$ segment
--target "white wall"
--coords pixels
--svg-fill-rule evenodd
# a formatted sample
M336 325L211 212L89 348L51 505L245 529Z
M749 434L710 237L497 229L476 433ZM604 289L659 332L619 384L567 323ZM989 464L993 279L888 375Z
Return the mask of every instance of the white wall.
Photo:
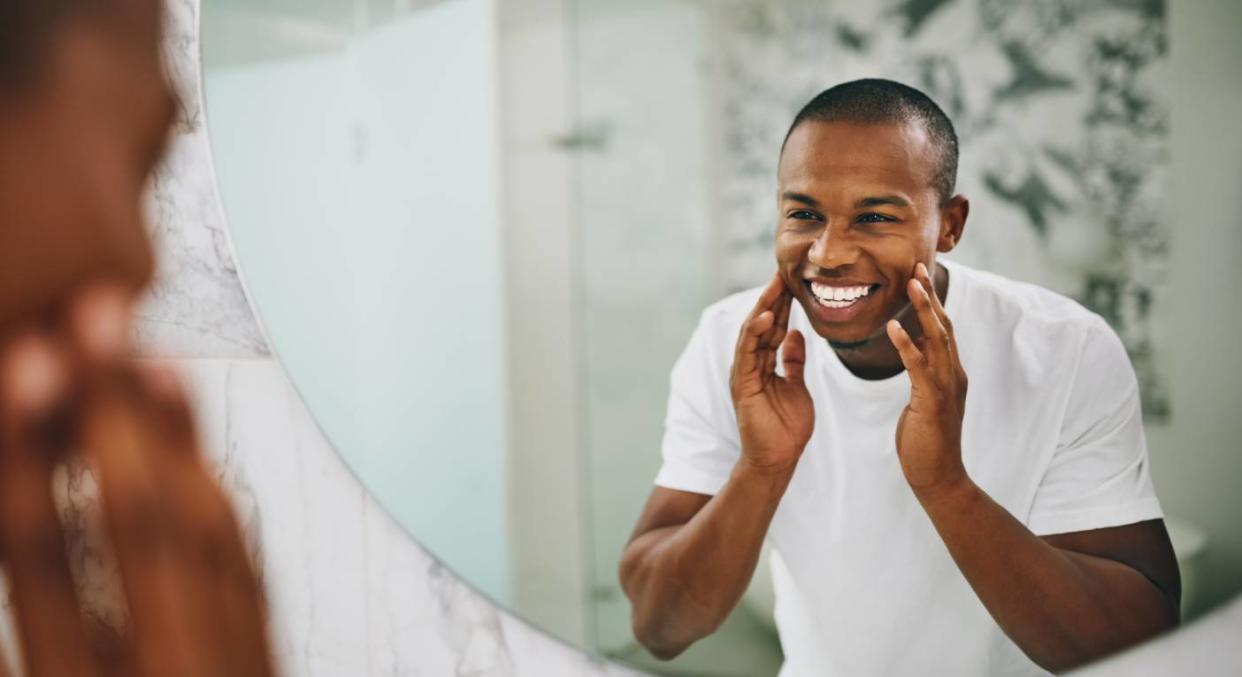
M250 290L278 354L326 432L360 478L419 540L462 576L499 600L507 600L509 579L505 524L505 389L500 240L497 211L496 40L491 0L447 0L351 38L343 50L293 60L228 67L207 73L208 110L222 195Z
M508 498L513 609L546 630L581 647L590 641L588 541L584 474L582 381L575 304L579 291L575 277L574 158L555 142L573 132L574 118L570 20L566 13L567 0L506 0L499 6L504 189L503 205L509 374L510 441Z
M1231 0L1168 3L1173 71L1168 85L1172 91L1172 160L1170 316L1167 325L1173 414L1170 425L1148 428L1154 479L1166 512L1189 519L1207 529L1209 540L1201 572L1199 609L1217 605L1242 590L1242 350L1238 347L1242 331L1242 131L1238 122L1242 104L1242 44L1237 35L1242 23L1242 3Z

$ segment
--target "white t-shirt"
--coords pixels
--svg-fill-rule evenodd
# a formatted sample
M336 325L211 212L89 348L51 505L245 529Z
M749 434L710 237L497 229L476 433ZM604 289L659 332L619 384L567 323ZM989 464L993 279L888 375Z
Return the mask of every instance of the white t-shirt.
M910 395L906 373L875 382L855 377L811 327L801 306L795 301L789 323L807 336L806 382L815 404L816 426L769 529L777 622L786 659L781 677L837 675L1045 675L1002 632L967 583L903 477L893 441L897 420ZM967 473L984 491L1039 536L1122 525L1163 517L1150 480L1136 377L1121 342L1103 320L1071 300L1044 289L941 260L950 273L946 310L954 324L961 358L970 382L962 431L962 452ZM759 296L757 289L732 296L707 308L672 374L659 486L713 496L722 488L739 456L739 437L728 382L738 330Z

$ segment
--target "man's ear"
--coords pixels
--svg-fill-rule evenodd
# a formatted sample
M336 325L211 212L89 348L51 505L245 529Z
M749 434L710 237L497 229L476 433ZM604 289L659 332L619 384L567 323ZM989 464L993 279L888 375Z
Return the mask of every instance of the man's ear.
M941 222L940 231L937 243L937 251L941 253L951 252L961 240L969 213L969 200L960 194L951 198L941 209Z

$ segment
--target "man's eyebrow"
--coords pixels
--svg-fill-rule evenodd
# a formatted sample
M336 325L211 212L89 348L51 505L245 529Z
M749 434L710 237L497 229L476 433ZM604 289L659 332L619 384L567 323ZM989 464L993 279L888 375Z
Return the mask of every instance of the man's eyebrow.
M813 207L817 208L820 206L818 201L808 195L791 191L786 191L782 193L782 200L789 200L797 202Z
M888 205L898 207L910 207L909 201L897 195L884 195L882 196L866 197L859 200L854 207L859 208L863 208Z

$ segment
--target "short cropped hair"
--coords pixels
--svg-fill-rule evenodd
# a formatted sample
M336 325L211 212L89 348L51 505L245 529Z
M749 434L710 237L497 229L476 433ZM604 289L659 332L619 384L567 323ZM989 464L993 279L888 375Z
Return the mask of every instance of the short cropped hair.
M827 122L840 121L862 124L918 123L925 130L938 156L933 181L942 203L947 201L954 195L959 152L957 136L951 121L939 106L923 92L902 83L884 79L860 79L836 85L818 94L798 112L785 137L782 150L795 129L807 121Z

